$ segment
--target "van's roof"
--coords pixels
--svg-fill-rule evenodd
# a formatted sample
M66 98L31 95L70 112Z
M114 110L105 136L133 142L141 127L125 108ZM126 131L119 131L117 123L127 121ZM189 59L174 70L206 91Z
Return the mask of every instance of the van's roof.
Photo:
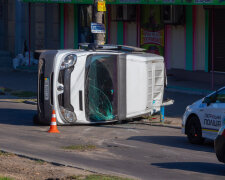
M103 45L99 45L88 43L81 43L80 45L79 43L79 48L87 50L98 51L117 51L126 53L139 52L145 52L146 50L142 48L131 46L119 45L107 44Z

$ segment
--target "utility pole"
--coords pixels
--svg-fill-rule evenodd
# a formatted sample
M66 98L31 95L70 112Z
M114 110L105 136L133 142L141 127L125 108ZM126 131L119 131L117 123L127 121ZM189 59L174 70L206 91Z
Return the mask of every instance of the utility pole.
M96 23L103 24L104 12L106 10L99 11L98 5L100 5L97 3L102 2L104 1L102 0L94 0L94 22ZM94 43L97 45L101 45L105 44L105 33L94 33Z

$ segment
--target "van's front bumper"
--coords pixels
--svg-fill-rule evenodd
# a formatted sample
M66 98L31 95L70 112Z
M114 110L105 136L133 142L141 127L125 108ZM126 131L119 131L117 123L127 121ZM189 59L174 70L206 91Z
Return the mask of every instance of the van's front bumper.
M50 124L51 120L52 112L53 108L58 108L54 110L56 110L59 115L57 119L58 124L73 124L76 122L70 122L64 118L63 114L61 113L61 109L68 110L66 111L74 112L74 108L71 104L71 91L70 93L71 85L71 74L74 70L74 66L70 67L63 70L57 70L60 63L55 61L59 61L57 57L59 53L58 51L48 51L41 54L39 61L38 76L38 114L39 122L45 124ZM63 93L57 93L61 91ZM59 106L54 106L57 104Z

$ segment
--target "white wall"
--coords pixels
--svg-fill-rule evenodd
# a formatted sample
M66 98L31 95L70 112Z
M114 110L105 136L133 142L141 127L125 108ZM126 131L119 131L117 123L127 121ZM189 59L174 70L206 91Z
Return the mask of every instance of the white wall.
M169 59L170 59L169 68L184 69L185 69L186 59L186 54L185 38L186 38L184 26L172 26L171 33L171 47L170 45L169 49L171 52ZM205 13L203 7L204 6L196 6L196 23L195 28L196 26L195 35L195 63L195 69L193 70L204 70L205 66Z
M127 23L127 30L126 45L133 46L137 46L137 26L136 22L131 22Z
M171 46L169 48L170 52L171 51L169 59L171 60L170 64L170 68L183 69L185 69L185 63L186 65L185 58L185 35L184 26L172 26L171 33Z

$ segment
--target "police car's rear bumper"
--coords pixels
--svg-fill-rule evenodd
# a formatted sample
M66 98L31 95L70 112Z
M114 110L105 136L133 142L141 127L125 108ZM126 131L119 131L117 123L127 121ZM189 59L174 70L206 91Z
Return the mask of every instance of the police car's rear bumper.
M214 142L215 145L214 146L216 154L216 155L219 161L225 163L225 137L221 135L218 135Z

